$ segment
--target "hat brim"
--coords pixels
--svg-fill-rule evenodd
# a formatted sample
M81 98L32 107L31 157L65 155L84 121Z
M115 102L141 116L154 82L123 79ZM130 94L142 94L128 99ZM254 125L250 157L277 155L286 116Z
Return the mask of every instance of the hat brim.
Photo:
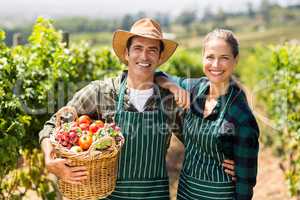
M115 53L119 58L121 62L127 65L128 63L126 59L125 60L125 55L126 45L129 38L133 36L138 36L162 41L164 45L164 49L161 53L160 58L158 65L159 66L166 62L173 54L175 51L178 45L179 44L174 41L166 39L160 39L137 34L126 31L120 30L114 32L112 45Z

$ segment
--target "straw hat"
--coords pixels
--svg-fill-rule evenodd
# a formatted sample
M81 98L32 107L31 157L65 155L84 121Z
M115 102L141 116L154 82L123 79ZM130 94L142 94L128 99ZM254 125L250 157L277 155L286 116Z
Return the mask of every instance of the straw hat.
M152 19L148 18L143 18L134 23L130 31L118 30L114 32L113 39L113 43L112 45L115 53L123 63L128 64L128 62L126 61L124 53L126 49L126 45L129 38L133 36L139 36L143 37L162 41L164 45L164 49L161 53L161 57L158 66L162 64L168 60L170 56L174 53L178 45L175 41L164 39L163 36L159 23L158 23Z

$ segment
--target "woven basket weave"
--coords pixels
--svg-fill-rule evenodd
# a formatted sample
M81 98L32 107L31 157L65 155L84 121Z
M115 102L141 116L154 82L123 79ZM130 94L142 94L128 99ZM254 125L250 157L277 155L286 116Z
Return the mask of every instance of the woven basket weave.
M72 113L73 120L77 120L77 115L75 109L71 107L64 107L58 111L56 115L56 129L52 135L50 136L51 142L55 149L57 157L66 158L69 160L68 166L86 166L88 173L88 177L80 184L73 184L65 182L63 179L58 179L58 183L60 192L66 197L71 200L76 199L93 199L104 198L111 194L115 188L116 181L117 177L118 158L120 150L124 142L124 137L120 142L116 143L113 138L112 142L112 146L106 150L102 151L98 151L93 147L97 144L95 143L92 144L88 151L77 153L71 151L64 147L55 140L55 136L56 130L60 128L62 124L61 117L63 113Z

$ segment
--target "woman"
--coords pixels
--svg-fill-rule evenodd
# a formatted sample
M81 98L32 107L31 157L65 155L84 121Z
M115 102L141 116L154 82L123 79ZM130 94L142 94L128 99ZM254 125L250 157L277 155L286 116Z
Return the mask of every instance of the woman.
M179 200L184 199L207 200L226 199L245 200L252 199L253 193L253 188L256 182L257 170L257 160L259 145L258 141L259 131L256 121L248 105L245 94L239 86L232 78L232 74L238 62L239 51L238 42L232 31L226 30L218 29L211 32L205 37L203 45L203 70L206 77L198 79L187 79L172 77L167 79L163 77L157 78L159 83L163 86L167 88L176 95L180 89L172 84L166 84L174 81L184 89L188 89L191 93L191 106L184 119L183 140L185 147L185 156L182 170L180 176L177 198ZM222 163L225 159L229 159L234 160L236 181L232 180L231 176L225 173ZM179 104L184 102L180 98L176 98Z

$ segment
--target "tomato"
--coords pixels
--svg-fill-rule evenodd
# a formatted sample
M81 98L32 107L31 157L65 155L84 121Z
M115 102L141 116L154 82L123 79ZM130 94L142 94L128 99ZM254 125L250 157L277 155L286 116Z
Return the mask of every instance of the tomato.
M93 141L91 136L87 134L83 134L79 139L79 145L83 150L87 150L89 148Z
M85 123L81 123L80 125L79 123L79 127L80 127L82 131L84 131L89 129L89 124Z
M100 128L104 127L104 122L100 120L98 120L96 121L90 125L89 130L92 134L96 133Z
M89 124L93 123L92 122L91 118L87 115L83 115L78 118L78 123L80 124L84 123Z

